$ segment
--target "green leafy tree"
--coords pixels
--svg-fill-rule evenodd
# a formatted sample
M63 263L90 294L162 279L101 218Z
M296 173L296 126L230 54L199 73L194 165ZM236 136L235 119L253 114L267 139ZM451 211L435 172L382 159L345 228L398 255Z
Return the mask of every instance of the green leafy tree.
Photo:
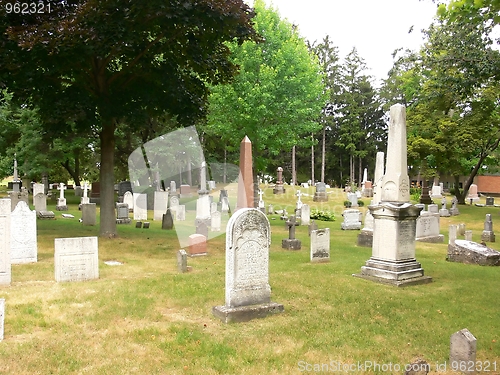
M232 52L232 62L240 66L240 72L232 84L214 87L209 99L210 106L208 120L203 129L208 137L214 137L223 143L230 152L236 150L246 134L251 141L254 159L254 172L265 171L266 167L273 166L272 160L284 149L288 153L293 145L310 146L310 135L321 127L317 120L325 103L324 88L318 63L314 56L309 52L305 42L291 24L281 19L278 13L270 7L266 8L263 0L256 0L255 5L255 28L262 38L262 42L247 41L242 44L233 43L227 44ZM276 173L273 167L270 173Z
M79 128L98 135L100 151L101 212L100 236L116 237L116 227L114 211L114 163L117 127L120 123L143 124L146 119L169 113L178 117L179 123L189 125L205 115L205 107L208 91L207 84L228 83L238 68L228 60L231 50L222 42L235 40L240 43L255 36L251 21L254 12L240 0L152 0L139 2L130 0L101 0L45 1L52 11L38 14L5 13L5 4L14 2L1 0L0 29L0 81L5 83L20 101L30 97L39 109L44 128L67 132L69 124L76 124Z

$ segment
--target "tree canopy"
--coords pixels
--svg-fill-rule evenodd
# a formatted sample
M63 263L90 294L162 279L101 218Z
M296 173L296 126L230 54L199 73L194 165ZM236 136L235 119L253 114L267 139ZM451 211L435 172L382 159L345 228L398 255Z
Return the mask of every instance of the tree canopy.
M206 115L207 86L230 81L238 67L229 60L230 50L223 42L232 41L239 43L256 37L252 24L253 11L241 0L218 1L214 0L153 0L141 2L129 0L48 0L43 4L50 4L50 12L30 14L4 12L6 1L1 0L0 29L0 81L14 93L14 98L23 102L28 99L38 107L44 129L56 129L62 133L78 129L98 135L100 140L101 224L100 232L102 236L116 236L114 208L114 163L117 125L122 123L143 125L149 118L167 113L176 117L181 124L189 125Z

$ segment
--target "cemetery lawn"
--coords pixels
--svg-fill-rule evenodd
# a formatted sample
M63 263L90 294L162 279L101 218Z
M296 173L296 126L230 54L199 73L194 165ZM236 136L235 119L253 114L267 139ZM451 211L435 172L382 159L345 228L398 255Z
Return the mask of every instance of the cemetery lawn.
M454 374L448 361L450 335L466 327L477 339L477 361L490 362L490 374L500 374L500 267L484 267L446 262L448 224L466 223L466 229L473 229L473 241L479 242L486 212L493 214L494 229L500 236L499 208L459 206L460 215L441 219L441 233L445 235L445 244L416 243L416 258L433 281L429 284L398 288L353 277L371 256L371 249L356 246L357 231L341 231L344 196L338 189L330 189L329 201L317 207L335 212L337 220L332 222L317 221L319 228L329 227L331 231L331 262L322 264L310 264L308 227L297 227L296 235L302 242L302 251L281 250L281 241L289 235L278 215L271 215L272 242L270 256L270 281L273 301L284 305L285 313L243 323L225 325L212 315L211 307L224 304L225 262L225 235L209 240L207 257L187 258L192 271L182 274L177 271L176 258L179 244L174 231L161 230L161 223L151 221L151 229L136 229L133 224L118 226L119 239L99 238L99 279L94 281L57 283L54 279L54 238L98 236L98 227L86 227L79 223L78 199L69 190L67 195L69 211L75 218L66 220L55 209L55 201L49 202L48 209L55 212L56 220L38 220L38 262L34 264L12 265L12 286L0 286L0 297L6 300L4 340L0 344L0 374L284 374L317 373L402 374L404 365L418 358L424 358L431 366L431 374ZM263 186L265 204L273 203L276 210L285 207L292 213L296 198L288 185L286 194L279 196ZM300 190L310 195L301 198L314 209L313 188ZM108 266L103 262L115 259L124 265ZM336 366L350 366L351 371L335 371ZM490 248L500 250L499 243L489 243Z

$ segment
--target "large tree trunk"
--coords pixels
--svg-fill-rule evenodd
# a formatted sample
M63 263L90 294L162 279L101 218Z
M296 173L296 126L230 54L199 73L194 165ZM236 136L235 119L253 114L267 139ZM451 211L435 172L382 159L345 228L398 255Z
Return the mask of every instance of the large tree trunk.
M114 162L115 140L115 133L116 123L114 118L102 123L102 130L100 134L101 152L100 177L100 236L110 238L116 237L117 233L115 213L114 184Z

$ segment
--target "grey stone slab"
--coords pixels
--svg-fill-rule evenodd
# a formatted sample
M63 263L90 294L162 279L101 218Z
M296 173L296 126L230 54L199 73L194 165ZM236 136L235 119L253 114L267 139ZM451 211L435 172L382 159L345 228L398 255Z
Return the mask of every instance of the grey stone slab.
M55 238L55 245L54 261L55 271L55 279L57 282L76 281L85 281L99 278L98 255L98 241L97 237L77 237L75 238Z

